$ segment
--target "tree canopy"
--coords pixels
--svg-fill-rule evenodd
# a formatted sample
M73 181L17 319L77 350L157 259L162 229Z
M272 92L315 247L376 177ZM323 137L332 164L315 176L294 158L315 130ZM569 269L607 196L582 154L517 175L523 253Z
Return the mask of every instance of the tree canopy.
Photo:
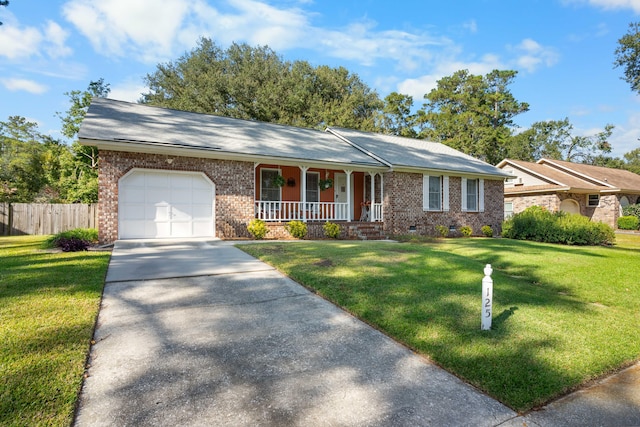
M312 66L306 61L285 61L267 46L257 47L234 43L224 51L208 38L201 38L196 48L181 57L176 61L157 65L156 71L146 76L145 81L151 91L143 95L141 102L170 108L312 128L321 128L325 126L339 126L363 130L375 130L375 117L382 104L376 92L372 90L356 76L343 67Z
M417 138L419 130L418 127L419 123L420 113L412 114L413 100L411 96L393 92L385 97L382 112L378 115L377 127L379 131L389 134L406 137Z
M622 67L624 76L622 79L626 81L634 92L640 93L640 22L629 23L628 32L618 40L618 45L614 53L615 55L614 67Z
M425 95L424 111L419 118L424 127L419 137L436 140L468 154L494 164L504 158L514 125L513 118L519 114L528 111L529 107L527 103L517 101L508 88L518 72L509 70L495 70L484 76L473 75L466 70L460 70L452 75L439 80L436 87Z
M604 130L593 135L587 136L572 135L573 127L568 118L561 120L544 121L533 123L530 128L514 136L506 152L506 157L520 160L533 161L543 158L562 160L580 163L594 164L599 161L603 162L603 156L611 152L611 146L607 140L612 135L613 125L607 124Z
M97 170L98 156L96 147L81 146L76 140L70 146L40 132L36 123L27 121L24 117L11 116L5 121L0 121L0 201L11 202L52 202L73 203L77 202L92 203L97 202L98 194ZM72 104L66 114L57 113L62 122L62 133L69 138L75 138L93 96L106 96L109 92L109 85L104 83L103 78L91 83L86 91L74 91L67 93Z

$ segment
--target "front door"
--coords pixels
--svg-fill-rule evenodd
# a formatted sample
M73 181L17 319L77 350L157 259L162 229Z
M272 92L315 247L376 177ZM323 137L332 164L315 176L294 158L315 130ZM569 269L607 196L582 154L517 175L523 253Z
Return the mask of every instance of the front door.
M335 173L334 177L335 181L334 186L334 203L347 203L348 192L347 191L347 175L343 173ZM353 174L351 177L351 192L350 190L351 207L350 212L344 214L338 217L341 219L353 220L353 194L354 196Z

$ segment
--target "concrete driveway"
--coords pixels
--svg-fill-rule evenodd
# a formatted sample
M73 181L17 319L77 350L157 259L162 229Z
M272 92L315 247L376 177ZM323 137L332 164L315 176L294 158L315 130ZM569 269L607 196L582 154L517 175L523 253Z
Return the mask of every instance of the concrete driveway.
M225 242L216 241L174 242L151 242L121 241L116 243L110 265L88 370L76 419L75 426L215 426L326 426L453 425L494 426L515 416L514 412L413 353L272 269Z
M361 322L225 241L157 242L117 241L110 263L88 371L74 425L79 426L421 426L486 426L557 425L559 409L518 418L516 413ZM575 417L570 421L585 422L585 417Z

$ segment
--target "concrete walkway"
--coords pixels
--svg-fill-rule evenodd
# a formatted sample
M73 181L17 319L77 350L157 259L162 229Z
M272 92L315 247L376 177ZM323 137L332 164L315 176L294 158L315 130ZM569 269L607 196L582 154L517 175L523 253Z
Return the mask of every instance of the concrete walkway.
M76 426L345 426L463 426L640 425L640 397L625 388L625 401L617 398L603 410L597 411L610 396L592 401L583 397L564 403L560 400L544 410L519 417L513 411L413 353L272 269L226 242L201 240L188 242L116 242L109 268L89 368L75 421ZM594 412L583 414L585 401Z

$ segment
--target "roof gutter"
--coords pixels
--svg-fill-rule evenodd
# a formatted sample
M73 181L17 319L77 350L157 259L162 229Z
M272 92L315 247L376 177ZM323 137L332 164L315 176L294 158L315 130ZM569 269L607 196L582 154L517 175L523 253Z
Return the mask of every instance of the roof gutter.
M333 169L339 168L360 171L368 171L373 169L385 171L384 167L381 165L340 162L291 158L239 153L233 153L221 150L201 147L190 147L168 144L162 144L146 141L138 141L112 140L92 139L81 137L77 141L82 145L95 146L100 150L127 152L136 152L148 154L154 154L227 160L258 162L266 164L279 164L289 166L310 165L314 167Z
M528 190L524 189L520 191L505 191L504 193L505 197L512 195L530 194L535 193L542 193L559 192L557 191L566 192L570 192L572 187L565 186L561 186L563 187L555 188L540 189L532 190Z

